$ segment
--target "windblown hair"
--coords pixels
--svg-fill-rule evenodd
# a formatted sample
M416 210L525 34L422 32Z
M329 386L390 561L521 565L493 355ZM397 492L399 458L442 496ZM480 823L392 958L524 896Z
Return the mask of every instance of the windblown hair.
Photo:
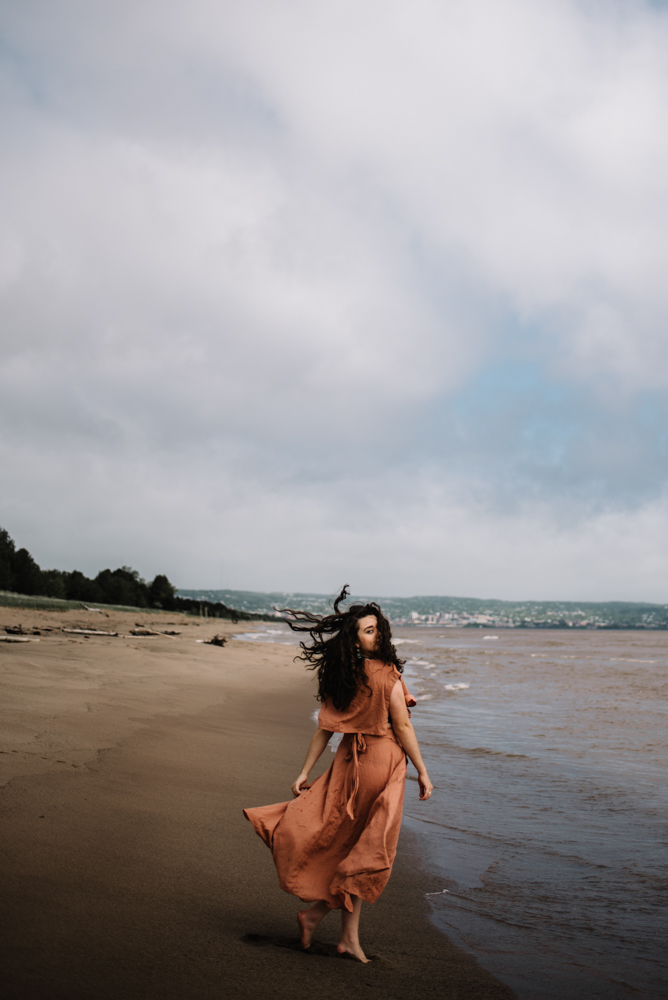
M358 645L358 623L361 618L372 615L376 617L379 637L373 657L394 665L399 672L403 672L404 661L399 659L391 639L390 624L376 603L356 604L345 610L340 610L340 605L349 596L346 584L334 602L334 613L329 615L318 615L310 612L292 609L281 609L281 613L291 616L285 620L294 632L306 632L310 634L312 642L300 641L302 652L298 658L309 664L308 669L317 671L319 701L328 701L340 712L348 707L362 685L369 687L365 670L365 656L370 659L370 654L363 654Z

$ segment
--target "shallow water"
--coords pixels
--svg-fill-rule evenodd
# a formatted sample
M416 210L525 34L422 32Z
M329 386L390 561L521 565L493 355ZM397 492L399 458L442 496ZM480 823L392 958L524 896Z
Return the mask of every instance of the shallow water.
M665 895L668 879L666 826L668 743L668 637L665 633L520 631L396 628L399 654L407 657L405 676L420 701L413 717L436 793L428 804L418 803L416 786L408 787L404 820L419 836L427 869L434 874L433 914L435 922L526 1000L564 1000L668 997Z

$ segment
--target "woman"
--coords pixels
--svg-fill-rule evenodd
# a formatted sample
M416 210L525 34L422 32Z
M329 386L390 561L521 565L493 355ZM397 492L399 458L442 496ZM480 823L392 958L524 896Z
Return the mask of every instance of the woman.
M342 909L342 931L337 952L368 962L359 942L359 922L362 899L373 903L383 890L392 868L401 823L407 755L417 769L421 801L431 797L432 788L409 717L408 706L416 705L401 677L403 666L392 644L390 626L377 604L355 605L343 612L339 607L349 593L346 585L334 603L334 615L322 616L284 608L292 630L311 633L311 645L300 641L301 657L318 674L319 726L311 741L303 767L292 786L294 801L244 810L245 816L272 851L282 889L314 904L298 914L302 946L307 949L321 920L333 909ZM332 766L309 787L307 777L335 732L344 734Z

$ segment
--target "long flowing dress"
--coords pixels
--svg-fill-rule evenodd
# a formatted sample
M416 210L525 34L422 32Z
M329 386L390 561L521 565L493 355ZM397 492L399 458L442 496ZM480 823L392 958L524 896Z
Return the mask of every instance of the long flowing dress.
M390 876L401 823L406 772L406 756L392 728L389 713L390 696L397 679L401 681L407 706L412 707L415 703L396 667L378 660L367 660L365 664L368 686L362 686L347 709L340 712L327 702L323 702L318 719L320 729L344 734L332 765L299 797L287 802L243 810L255 830L272 851L282 889L308 902L325 900L331 909L345 908L352 912L351 894L371 903L378 898Z

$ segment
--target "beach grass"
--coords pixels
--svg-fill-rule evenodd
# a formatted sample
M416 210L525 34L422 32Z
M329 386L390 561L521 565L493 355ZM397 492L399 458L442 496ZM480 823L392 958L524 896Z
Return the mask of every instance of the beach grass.
M88 606L82 601L60 599L43 596L26 595L5 591L0 591L0 607L22 608L38 610L44 610L63 611L77 609L82 609ZM161 613L160 609L154 608L115 605L105 604L100 604L100 610L109 611L129 612L141 614L152 614Z

